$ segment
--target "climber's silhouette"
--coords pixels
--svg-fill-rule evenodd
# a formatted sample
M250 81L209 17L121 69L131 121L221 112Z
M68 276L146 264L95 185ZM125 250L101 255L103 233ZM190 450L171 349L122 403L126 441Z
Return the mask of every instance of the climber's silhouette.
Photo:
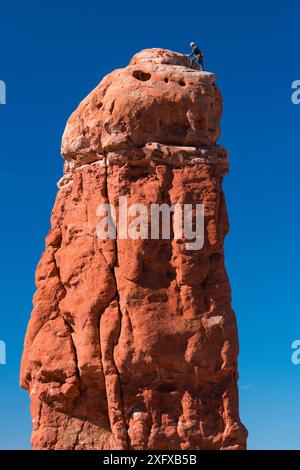
M200 71L204 71L204 67L203 62L204 54L193 41L192 43L191 41L190 46L193 50L193 52L187 55L190 59L190 64L193 68L194 65L198 65L197 66Z

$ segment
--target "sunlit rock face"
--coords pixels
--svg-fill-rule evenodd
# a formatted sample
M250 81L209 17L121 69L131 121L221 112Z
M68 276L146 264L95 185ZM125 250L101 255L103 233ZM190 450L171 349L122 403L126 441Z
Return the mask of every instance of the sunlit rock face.
M231 307L231 291L224 265L223 243L229 227L221 181L228 170L227 152L216 143L220 130L222 99L213 74L190 69L187 56L163 49L147 49L135 55L128 66L110 73L80 104L68 121L63 139L64 174L58 184L59 189L51 217L51 226L36 274L37 291L25 341L20 384L30 392L33 423L32 447L38 449L245 449L247 434L238 414L237 367L238 343L235 317ZM99 205L110 203L119 214L120 196L126 197L128 205L138 203L150 208L151 204L204 204L204 243L202 249L188 250L184 240L168 239L100 239L97 233Z

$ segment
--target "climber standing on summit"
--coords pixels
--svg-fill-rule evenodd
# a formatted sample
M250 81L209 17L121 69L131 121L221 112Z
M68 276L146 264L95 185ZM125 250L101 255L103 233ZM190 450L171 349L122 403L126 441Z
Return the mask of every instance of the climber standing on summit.
M190 58L190 62L191 66L197 65L199 70L202 71L204 71L204 67L203 62L204 54L193 41L192 43L191 41L190 46L193 50L193 52L186 55Z

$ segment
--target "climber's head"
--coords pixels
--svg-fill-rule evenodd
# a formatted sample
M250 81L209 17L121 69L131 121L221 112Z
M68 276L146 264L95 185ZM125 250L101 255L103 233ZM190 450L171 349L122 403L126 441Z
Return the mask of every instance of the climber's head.
M196 46L197 45L193 42L191 42L190 44L190 48L191 46L192 48Z

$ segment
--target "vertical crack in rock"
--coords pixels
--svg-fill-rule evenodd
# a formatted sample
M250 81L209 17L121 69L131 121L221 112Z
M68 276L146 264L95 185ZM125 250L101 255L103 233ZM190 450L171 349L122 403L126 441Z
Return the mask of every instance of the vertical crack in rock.
M116 297L106 308L100 318L99 328L100 340L100 344L103 368L105 378L107 402L108 406L108 414L112 431L116 445L120 449L128 449L128 439L123 407L119 373L114 360L114 352L115 346L118 342L121 329L121 321L120 319L121 311L117 280L115 273L115 267L118 262L117 227L116 229L115 252L115 260L114 264L111 268L116 288ZM107 157L104 152L105 172L105 197L110 204L108 189L107 176Z
M190 69L187 56L163 49L147 49L135 55L128 66L110 73L80 104L68 120L62 143L64 174L58 184L59 189L51 217L51 227L36 275L37 290L25 340L21 373L21 385L30 393L33 424L32 445L33 449L172 449L193 450L246 449L247 432L239 419L237 379L238 337L234 312L231 307L231 292L224 262L224 240L229 228L222 182L228 171L227 151L216 143L219 136L222 111L222 97L215 83L215 74ZM174 240L174 218L171 212L171 239L123 238L119 232L114 240L98 237L99 205L108 203L115 207L118 216L123 210L119 205L119 196L126 197L127 205L142 204L150 211L151 205L204 204L204 243L201 249L187 249L186 240Z

